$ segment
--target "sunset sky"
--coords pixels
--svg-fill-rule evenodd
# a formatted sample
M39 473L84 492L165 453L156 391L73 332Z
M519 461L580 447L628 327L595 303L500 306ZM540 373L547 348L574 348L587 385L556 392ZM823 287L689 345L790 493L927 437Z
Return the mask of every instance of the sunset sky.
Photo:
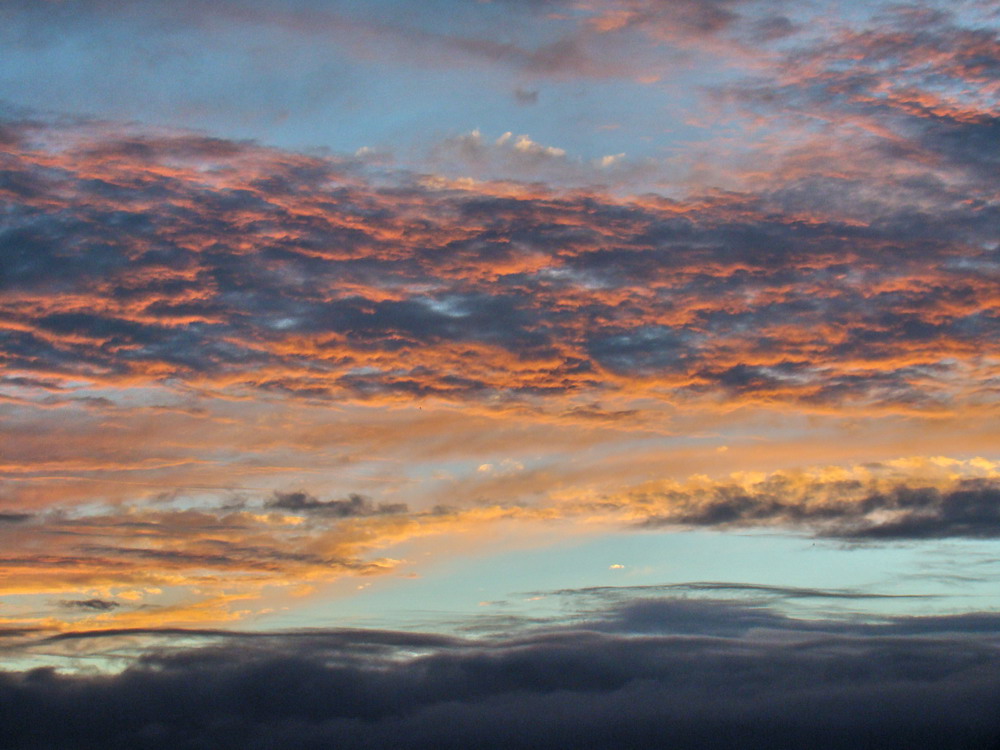
M983 0L914 3L722 0L5 0L0 6L0 579L0 724L10 727L0 747L662 747L856 747L859 731L914 747L991 747L1000 741L1000 196L1000 2Z

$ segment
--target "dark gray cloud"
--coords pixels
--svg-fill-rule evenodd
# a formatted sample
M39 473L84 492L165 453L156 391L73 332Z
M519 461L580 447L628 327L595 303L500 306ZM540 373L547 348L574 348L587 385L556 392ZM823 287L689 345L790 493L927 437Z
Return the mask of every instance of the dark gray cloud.
M531 90L520 88L516 88L514 92L514 98L517 103L523 106L528 106L537 104L539 97L539 92L536 90Z
M138 635L209 640L203 647L152 649L121 674L67 676L46 669L0 674L0 710L5 748L208 747L223 748L468 748L662 748L883 747L991 748L1000 740L1000 721L996 709L1000 658L993 643L1000 630L996 614L900 619L869 625L794 620L763 609L708 601L652 600L609 612L572 627L547 628L504 640L465 640L407 634L355 631L265 635L188 631L129 631L79 635L109 641Z
M668 594L674 592L721 592L787 599L837 599L854 600L908 598L922 598L923 595L882 594L857 590L839 589L827 589L713 581L662 584L629 586L600 586L531 593L572 597L580 597L620 601L625 598L643 595Z
M983 480L966 480L955 490L943 491L933 488L899 488L890 494L876 494L866 498L864 511L875 508L896 513L893 519L874 523L868 519L848 526L838 533L846 537L880 539L909 539L959 536L993 538L1000 536L1000 487L997 483Z
M369 498L356 494L350 494L347 499L323 501L305 492L276 493L266 505L271 508L342 518L405 513L410 510L405 503L373 503Z
M309 628L281 631L236 631L219 628L105 628L98 630L68 631L42 637L41 644L56 644L69 641L94 643L132 638L146 638L157 655L156 644L182 640L187 643L208 644L202 653L225 653L228 648L235 646L248 650L259 648L266 652L304 650L328 660L347 659L352 653L361 658L372 655L395 656L401 651L416 652L427 650L443 651L454 648L458 649L466 647L463 639L445 635L407 631L340 628ZM27 629L20 635L39 636L38 630Z
M850 540L905 540L955 537L1000 538L1000 483L990 479L963 479L949 487L899 485L886 489L866 487L857 481L792 488L780 479L762 482L751 488L723 485L704 491L689 494L678 492L665 497L671 508L669 512L652 515L641 524L649 528L673 525L732 528L780 524L807 529L820 536Z
M60 603L63 607L87 610L99 612L105 612L113 610L121 606L120 602L96 598L82 600L65 600Z

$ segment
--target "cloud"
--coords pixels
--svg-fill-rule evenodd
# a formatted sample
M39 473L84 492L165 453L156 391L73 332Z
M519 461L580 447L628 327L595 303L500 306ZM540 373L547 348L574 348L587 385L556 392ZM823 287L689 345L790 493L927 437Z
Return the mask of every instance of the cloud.
M386 492L382 501L356 494L325 501L303 490L267 493L245 491L209 502L213 492L194 503L188 496L128 503L125 508L92 505L85 514L59 509L36 513L32 523L1 526L0 594L9 597L43 594L61 605L8 613L6 623L27 628L67 620L65 627L194 626L248 619L328 585L349 577L399 575L420 562L398 558L399 545L435 537L434 555L454 555L454 541L487 537L501 525L528 535L558 520L563 528L625 530L760 529L870 545L912 540L1000 537L1000 481L996 464L984 459L963 460L934 458L737 475L715 479L697 475L683 481L659 480L600 494L578 480L572 484L559 474L541 474L512 461L482 464L451 491L457 505L410 507ZM559 594L620 601L623 595L719 592L765 599L867 600L887 597L863 590L780 587L707 581L676 585L585 589ZM442 499L439 491L425 500Z
M725 88L729 96L756 115L782 119L780 141L764 149L760 156L768 160L770 177L754 169L755 178L783 180L808 159L812 171L826 169L843 176L859 176L864 182L904 186L915 202L924 205L919 193L930 175L959 184L959 190L981 191L995 170L996 158L990 147L998 115L995 104L1000 56L994 31L961 13L952 14L929 8L903 6L879 9L870 18L850 23L842 19L833 31L778 57L778 65L760 76ZM881 177L869 170L872 159L881 164Z
M205 633L211 643L198 648L151 650L120 674L68 676L43 669L0 676L0 704L10 748L49 743L72 749L116 744L154 748L206 743L219 748L252 746L257 741L280 747L336 744L340 747L538 747L597 746L662 747L665 740L677 748L809 746L829 749L855 747L860 738L878 736L883 747L941 746L986 747L1000 736L1000 728L991 702L996 690L996 616L959 615L926 621L905 618L871 626L799 621L758 609L721 603L660 600L602 613L576 625L545 628L509 639L478 641L364 631L264 635ZM713 622L726 626L712 635Z
M519 88L515 88L514 95L515 100L519 105L526 106L537 104L539 97L539 92L536 90L530 90Z
M894 515L890 521L852 525L836 533L843 536L858 538L904 539L937 538L951 536L981 537L990 538L1000 536L1000 483L977 480L961 482L958 488L943 493L935 488L901 488L889 496L870 495L864 502Z
M344 578L385 576L402 572L412 563L388 554L397 544L437 535L473 539L504 520L530 522L558 516L553 509L528 509L515 504L481 504L452 509L410 510L405 503L373 500L355 493L342 500L321 500L303 490L252 496L218 498L214 506L203 499L191 506L190 497L132 502L125 507L94 505L82 514L69 507L40 512L32 523L0 526L0 595L13 602L24 596L46 596L53 604L7 610L3 623L20 627L103 628L191 627L235 621L269 613Z
M540 39L535 35L516 34L500 40L495 33L496 15L455 11L452 23L446 24L418 4L411 4L406 12L390 18L374 9L360 7L335 9L324 3L304 2L292 6L271 0L249 3L184 0L168 15L154 3L131 0L116 14L103 2L80 2L71 11L58 7L43 11L29 3L14 3L4 7L9 42L18 50L48 51L60 34L76 38L117 38L125 51L131 51L127 33L142 33L162 68L186 54L201 59L197 43L207 38L231 54L226 79L202 71L199 84L246 79L251 71L239 64L246 38L258 40L258 51L283 78L257 78L278 101L287 101L289 91L281 91L280 80L287 84L290 64L306 65L310 70L341 71L344 56L358 64L395 64L443 70L454 66L509 69L534 76L577 77L604 77L618 75L630 67L612 57L591 55L586 36L573 27L567 32L559 25L549 25ZM542 23L531 3L513 5L528 13L526 22ZM31 27L43 18L51 25L43 32ZM295 49L291 54L286 46L288 35L294 39ZM252 100L229 97L239 105L248 106ZM330 95L330 87L306 89ZM188 89L188 101L198 94ZM103 27L104 34L95 33L94 27Z
M909 182L937 202L917 208L887 191L854 199L849 218L838 211L857 183L822 175L774 186L761 193L711 193L680 200L613 197L597 189L559 191L525 184L465 181L396 174L392 188L382 188L356 161L300 155L207 137L117 133L112 138L92 125L51 126L56 138L13 156L11 218L0 235L2 282L12 294L1 309L0 353L11 377L64 383L185 383L230 396L252 391L308 400L429 398L464 400L573 397L613 392L670 394L668 398L796 405L819 410L866 407L939 413L985 403L993 374L981 358L993 351L1000 320L993 299L995 209L928 177ZM474 131L448 146L466 162L505 160L538 170L572 167L572 160L559 149L512 133L491 140Z
M122 606L119 602L108 600L94 598L83 600L65 600L60 603L63 607L94 611L97 612L107 612Z
M625 510L643 527L743 528L780 526L808 531L818 536L858 541L931 539L955 537L976 538L1000 537L1000 483L990 463L979 459L972 462L942 461L938 467L915 463L898 472L906 462L833 469L751 476L742 481L691 479L689 483L635 490L622 502L608 498L607 505Z
M553 188L589 186L602 191L634 191L651 179L654 184L664 179L665 164L650 159L638 160L628 159L624 152L591 159L583 159L558 146L540 143L527 134L508 131L495 136L488 136L478 129L446 138L431 147L426 162L440 181L471 189L479 180L485 190L490 190L490 183L505 180L525 182L530 181L543 182Z
M681 0L669 3L658 0L621 0L597 5L602 10L588 22L597 30L604 33L635 27L643 28L654 35L675 40L686 36L695 37L714 35L731 27L740 18L733 8L741 4L741 0Z
M266 507L297 512L314 513L342 518L407 513L409 509L405 503L384 503L374 504L370 499L355 493L344 500L321 501L305 492L292 492L288 493L277 493Z
M777 524L810 528L822 536L861 540L921 539L954 537L993 538L1000 536L1000 485L995 481L963 480L952 489L943 491L935 487L897 487L888 492L847 492L842 500L835 502L804 503L798 493L788 496L764 489L748 492L732 487L719 487L707 498L668 516L657 516L643 521L646 526L679 525L734 528Z
M433 157L439 169L447 170L451 162L456 162L460 168L465 168L473 176L489 175L493 177L531 179L566 168L569 163L565 149L538 143L525 134L516 135L506 132L495 138L486 138L479 129L447 139L435 147Z
M674 592L691 593L718 592L764 598L793 599L836 599L853 600L906 598L921 598L923 595L883 594L857 590L827 589L786 586L772 586L760 584L713 581L680 583L626 586L598 586L542 592L527 592L533 595L551 595L575 598L583 598L606 602L610 604L619 603L641 596L651 596L669 594ZM611 569L624 569L625 565L611 565Z

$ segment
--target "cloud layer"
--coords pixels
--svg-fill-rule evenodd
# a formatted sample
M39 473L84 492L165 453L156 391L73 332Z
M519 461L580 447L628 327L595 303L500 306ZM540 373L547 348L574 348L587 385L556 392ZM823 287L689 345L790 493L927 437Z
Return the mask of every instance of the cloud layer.
M598 747L759 748L787 747L848 748L864 736L880 748L904 748L924 743L944 748L991 747L1000 737L995 707L998 621L993 615L901 619L873 625L791 620L761 607L655 598L597 614L571 627L557 626L494 642L376 631L304 632L295 634L151 633L161 644L119 675L66 676L45 670L0 675L5 748L190 747L206 742L217 748L293 747L498 748ZM187 636L208 644L180 650L165 647L172 639ZM91 634L107 642L141 633Z
M273 393L308 399L408 399L432 396L460 401L616 393L790 404L820 410L865 406L920 412L992 405L996 375L996 211L991 201L926 180L883 197L854 200L849 216L837 210L839 199L856 182L817 174L758 194L711 194L683 201L649 198L619 201L597 194L414 180L380 188L347 163L196 136L111 136L39 127L24 122L7 125L14 139L57 140L58 148L19 146L5 156L4 191L10 207L3 236L3 358L7 386L37 387L54 396L80 380L103 386L176 383L223 392ZM925 208L912 204L911 190L922 193Z

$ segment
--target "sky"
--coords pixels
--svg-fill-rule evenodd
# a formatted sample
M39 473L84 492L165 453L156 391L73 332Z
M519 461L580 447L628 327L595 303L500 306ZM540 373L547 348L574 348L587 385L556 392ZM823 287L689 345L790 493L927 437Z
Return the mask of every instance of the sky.
M993 0L843 3L807 0L6 0L0 7L0 715L0 748L901 747L1000 748L1000 95L1000 4Z

